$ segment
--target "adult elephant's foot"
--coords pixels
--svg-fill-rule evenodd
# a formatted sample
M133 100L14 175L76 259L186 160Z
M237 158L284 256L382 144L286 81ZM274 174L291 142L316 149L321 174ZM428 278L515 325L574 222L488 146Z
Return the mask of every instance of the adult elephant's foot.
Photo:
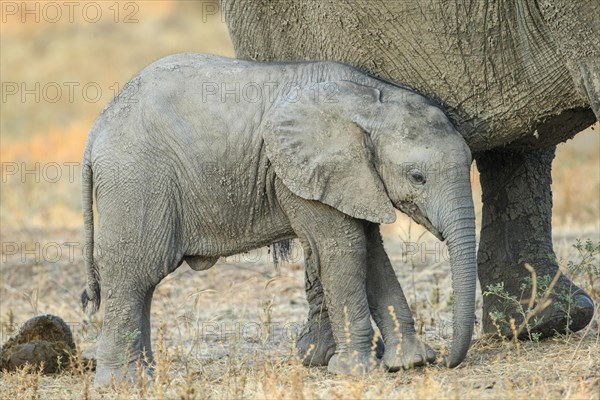
M342 352L334 354L329 361L327 368L328 372L343 375L348 375L357 376L364 375L380 367L381 361L374 355L372 351L361 352L353 351L346 352Z
M436 358L436 353L426 344L420 340L414 335L404 335L401 341L394 343L386 344L383 359L384 364L390 372L396 372L402 368L407 369L425 365L434 362Z
M561 334L579 331L588 325L594 315L594 304L589 295L573 283L561 273L551 292L549 304L544 304L543 299L544 292L555 276L558 267L548 268L536 268L536 281L537 291L533 311L526 325L523 324L524 318L528 313L529 301L532 294L532 280L530 272L512 274L494 283L482 282L483 291L492 292L484 297L483 306L483 329L485 333L512 338L515 331L521 329L518 333L518 337L522 339L529 339L550 337L557 333ZM503 286L502 290L492 289L501 282ZM515 320L511 327L511 319Z
M529 302L532 297L533 276L525 267L526 263L535 270L536 300L537 304L559 269L553 248L551 222L552 211L551 168L555 147L546 149L521 151L508 149L494 150L477 155L477 166L480 172L483 205L481 237L478 254L478 273L482 291L492 293L483 297L483 332L509 337L513 337L513 328L518 330L529 311ZM562 274L555 285L550 298L551 302L541 313L529 319L528 326L519 333L520 337L534 339L582 329L591 321L595 308L590 297ZM511 328L511 318L515 322Z

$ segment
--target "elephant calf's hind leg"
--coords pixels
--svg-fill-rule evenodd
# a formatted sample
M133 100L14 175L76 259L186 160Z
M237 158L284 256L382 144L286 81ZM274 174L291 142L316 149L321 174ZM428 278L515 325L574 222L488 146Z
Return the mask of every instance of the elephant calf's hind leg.
M104 386L110 384L113 379L117 382L122 380L133 381L136 377L137 367L141 366L149 374L153 360L150 336L150 307L154 286L142 289L134 282L130 284L126 281L112 283L108 282L103 287L105 294L105 316L101 335L97 350L97 362L95 386Z
M297 342L298 354L304 366L326 366L336 350L336 346L332 331L331 324L328 311L325 305L323 289L319 280L317 268L313 260L309 246L305 246L305 286L309 308L308 320Z

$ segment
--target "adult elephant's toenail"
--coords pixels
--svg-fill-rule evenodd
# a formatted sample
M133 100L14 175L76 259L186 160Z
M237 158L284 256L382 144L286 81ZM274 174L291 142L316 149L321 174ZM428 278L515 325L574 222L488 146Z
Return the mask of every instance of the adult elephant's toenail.
M588 309L589 308L593 310L594 306L592 299L584 293L580 292L573 296L573 300L575 304L582 308Z

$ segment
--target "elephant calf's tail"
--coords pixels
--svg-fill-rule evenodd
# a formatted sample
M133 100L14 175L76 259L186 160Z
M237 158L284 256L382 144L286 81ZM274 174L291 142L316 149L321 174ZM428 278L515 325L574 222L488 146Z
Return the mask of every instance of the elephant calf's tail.
M82 173L82 206L85 236L84 255L84 263L87 275L87 284L86 289L82 292L81 299L83 308L91 317L99 308L101 300L99 279L99 275L93 259L94 239L93 199L93 176L89 154L87 147L83 158ZM91 301L91 307L87 307Z

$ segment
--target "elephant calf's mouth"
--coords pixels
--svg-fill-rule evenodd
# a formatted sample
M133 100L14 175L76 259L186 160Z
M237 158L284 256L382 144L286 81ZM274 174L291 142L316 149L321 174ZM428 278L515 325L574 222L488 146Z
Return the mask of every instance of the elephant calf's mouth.
M420 210L417 205L411 202L405 201L401 201L394 204L396 208L406 214L419 224L424 227L437 238L442 241L446 240L445 239L442 234Z

